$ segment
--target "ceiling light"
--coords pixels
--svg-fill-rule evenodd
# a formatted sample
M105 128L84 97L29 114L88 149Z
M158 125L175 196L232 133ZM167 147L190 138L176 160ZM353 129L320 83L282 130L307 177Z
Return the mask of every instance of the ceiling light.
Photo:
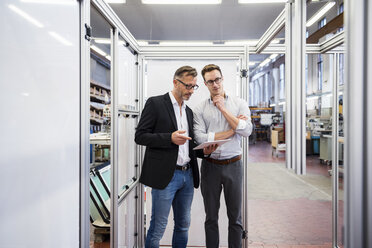
M288 1L286 0L239 0L238 2L241 4L252 4L269 3L285 3Z
M111 39L103 38L93 38L94 42L98 44L106 44L111 45ZM119 45L124 45L124 41L122 40L120 40L118 41Z
M99 38L93 38L95 43L102 44L110 44L111 43L111 39Z
M76 1L68 0L21 0L21 2L28 3L46 4L65 5L73 5L77 4Z
M285 105L285 102L279 102L279 105Z
M209 42L195 41L165 41L163 42L159 42L159 45L166 46L208 46L213 45L213 42Z
M271 44L279 44L280 41L277 39L275 39L271 41Z
M144 46L149 44L145 41L137 41L137 42L139 46Z
M329 2L324 6L315 14L307 21L306 26L306 27L310 27L311 26L317 21L331 9L335 4L335 2Z
M96 46L94 45L89 46L92 48L90 49L92 49L101 55L105 57L106 56L108 55L102 50Z
M223 0L142 0L142 3L145 4L221 4L221 1Z
M244 45L255 46L257 44L258 40L233 40L231 41L225 41L225 45Z
M43 28L44 26L43 24L34 18L32 17L28 14L15 6L11 4L7 6L9 7L9 8L18 14L31 23L40 28Z
M253 66L259 62L255 61L251 61L247 64L250 66Z
M261 62L259 66L263 67L264 66L270 62L272 60L270 58L266 58L263 62Z
M109 55L105 56L105 58L111 61L111 57L112 56Z
M271 44L279 44L280 42L280 40L278 39L273 39L271 42Z
M125 4L126 2L126 0L104 0L108 3L115 4Z
M274 59L279 55L277 54L273 54L268 58L273 59Z

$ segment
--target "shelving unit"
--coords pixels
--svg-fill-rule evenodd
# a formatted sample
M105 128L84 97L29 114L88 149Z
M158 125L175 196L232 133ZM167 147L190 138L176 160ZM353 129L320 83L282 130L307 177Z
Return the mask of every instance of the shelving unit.
M110 129L110 121L108 113L111 100L111 92L109 75L110 71L110 61L93 50L91 48L92 73L90 83L90 119L91 133L90 137L91 155L91 166L95 166L104 162L108 162L110 159L111 148Z
M110 87L107 86L101 83L91 80L90 85L90 116L91 124L93 127L93 132L101 130L101 126L104 122L104 117L105 119L103 112L105 105L106 104L110 103L111 96L111 92Z
M268 126L262 126L260 122L261 118L260 114L267 114L272 113L272 108L270 107L250 107L252 123L253 124L253 128L252 133L250 137L250 143L252 144L256 143L257 140L269 140L270 134L268 133L270 129Z

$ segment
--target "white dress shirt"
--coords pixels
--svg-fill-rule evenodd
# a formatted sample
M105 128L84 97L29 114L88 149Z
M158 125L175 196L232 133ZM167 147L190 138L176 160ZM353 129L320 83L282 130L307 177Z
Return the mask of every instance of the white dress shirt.
M224 105L229 112L235 116L243 115L249 118L245 121L240 119L234 135L230 137L232 140L219 146L216 151L211 154L211 158L222 160L223 159L229 159L242 153L241 144L241 136L247 137L251 134L252 126L250 112L247 102L240 98L229 96L225 94ZM209 141L214 141L215 133L226 131L232 128L227 121L219 109L214 105L212 100L209 98L199 104L194 110L194 130L195 140L200 144Z
M179 130L183 130L187 131L182 135L189 136L189 131L186 112L186 106L184 102L182 102L182 104L181 109L172 92L168 92L172 103L176 118L177 122L177 129ZM191 160L189 156L189 140L187 140L183 145L179 145L179 149L177 161L177 165L185 165Z

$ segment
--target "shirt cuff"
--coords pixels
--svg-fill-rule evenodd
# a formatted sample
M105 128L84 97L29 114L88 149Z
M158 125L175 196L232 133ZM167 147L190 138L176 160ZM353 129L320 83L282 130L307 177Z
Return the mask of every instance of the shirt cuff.
M214 141L215 135L215 133L213 132L209 132L208 135L208 142L213 141Z
M236 130L242 130L246 128L246 121L244 120L239 119L239 120Z

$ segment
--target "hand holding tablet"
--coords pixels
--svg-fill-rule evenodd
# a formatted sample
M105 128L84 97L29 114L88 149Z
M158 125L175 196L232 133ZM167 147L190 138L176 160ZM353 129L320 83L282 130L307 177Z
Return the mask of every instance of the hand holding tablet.
M214 144L221 145L225 143L230 141L232 139L223 139L225 140L221 140L211 141L205 142L199 145L192 150L195 150L202 149L209 146Z

